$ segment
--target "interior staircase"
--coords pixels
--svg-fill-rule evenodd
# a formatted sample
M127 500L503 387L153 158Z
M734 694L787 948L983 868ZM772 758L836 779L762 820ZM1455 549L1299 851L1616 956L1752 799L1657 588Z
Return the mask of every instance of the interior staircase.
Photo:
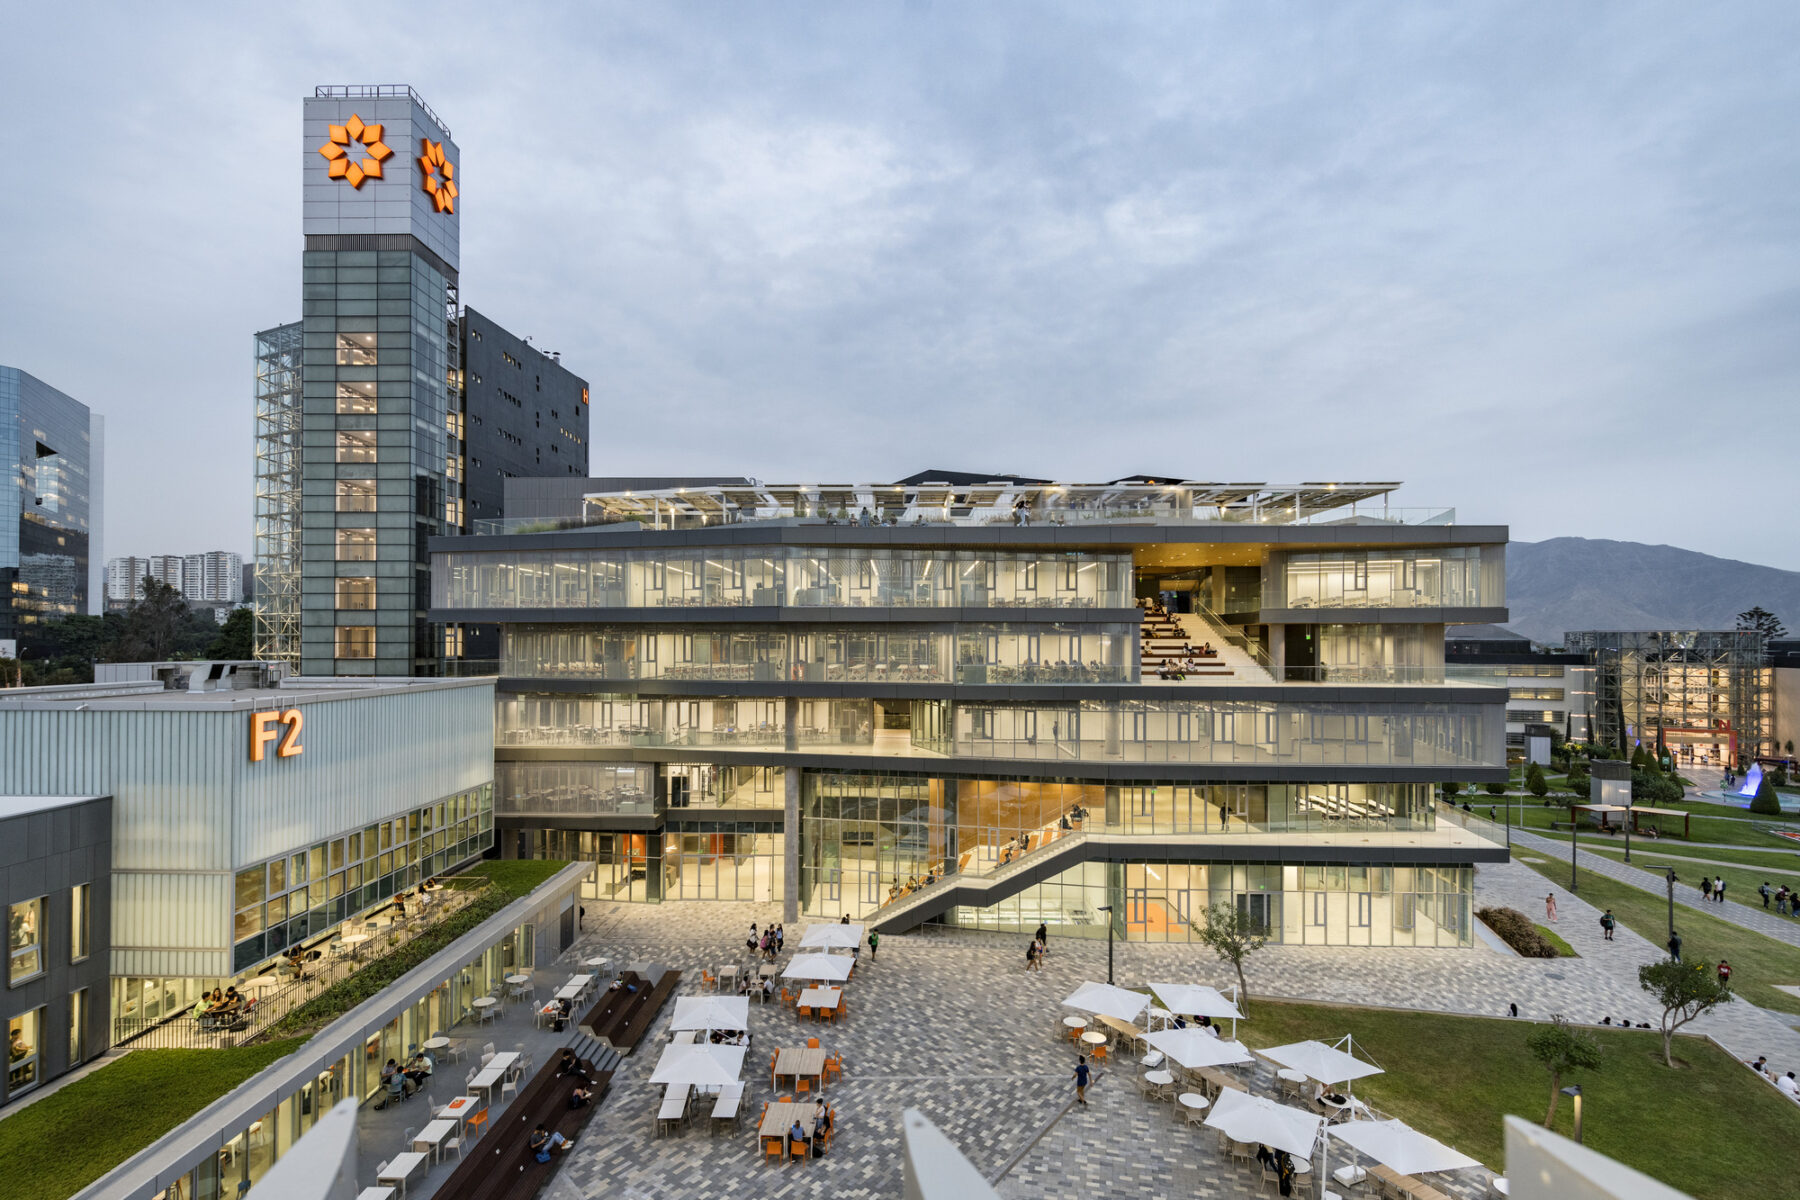
M1234 643L1232 639L1241 639L1242 635L1227 627L1217 624L1202 613L1186 613L1176 615L1186 637L1197 645L1210 643L1220 661L1232 669L1235 677L1240 681L1260 683L1275 683L1272 674L1241 646Z

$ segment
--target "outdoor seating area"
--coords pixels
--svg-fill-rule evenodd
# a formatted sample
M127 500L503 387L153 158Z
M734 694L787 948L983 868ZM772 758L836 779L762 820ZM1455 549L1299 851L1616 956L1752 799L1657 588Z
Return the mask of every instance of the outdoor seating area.
M600 992L598 1002L581 1021L581 1031L624 1056L630 1054L640 1042L663 1007L679 986L683 973L650 964L639 964L636 968L624 971L605 989Z

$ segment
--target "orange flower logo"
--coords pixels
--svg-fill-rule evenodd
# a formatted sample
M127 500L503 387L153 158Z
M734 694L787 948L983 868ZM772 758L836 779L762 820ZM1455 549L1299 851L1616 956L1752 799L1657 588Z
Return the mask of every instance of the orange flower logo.
M329 141L317 151L328 160L328 176L333 179L343 179L359 190L366 178L383 178L382 162L394 152L381 141L383 126L379 124L364 124L354 112L344 126L333 125L329 127ZM358 143L364 148L363 157L353 162L348 149Z
M422 172L422 190L433 197L436 212L455 213L454 201L459 193L454 178L455 166L446 159L441 142L433 142L428 139L421 139L421 153L417 160Z

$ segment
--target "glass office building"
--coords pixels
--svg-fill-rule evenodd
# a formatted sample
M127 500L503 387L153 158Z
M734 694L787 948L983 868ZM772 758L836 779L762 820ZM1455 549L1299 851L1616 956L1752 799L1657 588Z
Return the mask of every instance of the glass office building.
M102 599L95 580L104 558L100 549L102 440L101 419L80 402L20 369L0 365L0 470L7 482L0 489L0 657L15 657L22 647L28 651L34 626L88 611Z
M1278 940L1302 945L1467 945L1474 864L1504 858L1505 849L1435 820L1434 785L1505 778L1507 690L1444 677L1445 627L1504 619L1504 527L1456 525L1453 512L1392 509L1386 484L1253 485L1131 480L1101 484L929 480L840 486L733 483L630 492L597 487L562 515L433 542L432 622L500 626L495 730L497 843L504 855L576 857L600 863L598 895L627 900L778 900L791 918L848 914L894 930L925 924L1105 935L1104 908L1126 938L1187 941L1208 904L1235 904Z

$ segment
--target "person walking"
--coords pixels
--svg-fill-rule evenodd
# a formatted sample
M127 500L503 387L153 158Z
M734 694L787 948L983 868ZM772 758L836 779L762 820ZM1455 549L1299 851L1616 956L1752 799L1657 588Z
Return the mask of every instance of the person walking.
M1040 970L1038 943L1034 940L1028 946L1026 957L1026 971Z
M867 939L872 961L876 956L879 942L879 933L875 931L871 930Z
M1600 918L1600 924L1603 930L1603 936L1606 941L1613 941L1616 922L1612 910L1608 907Z
M1667 944L1671 961L1679 965L1682 961L1681 957L1682 939L1677 931L1672 930Z
M1035 941L1039 946L1041 952L1047 954L1048 948L1048 934L1047 923L1041 922L1036 931L1035 936Z
M1546 895L1546 913L1548 921L1555 922L1557 919L1557 907L1556 898L1553 892Z
M1715 902L1723 904L1725 900L1726 883L1721 876L1716 876L1714 882L1714 896Z
M1702 893L1703 899L1708 901L1711 899L1712 883L1710 878L1703 875L1698 885Z
M1723 987L1729 987L1732 970L1727 960L1721 959L1718 964L1716 971L1719 984Z
M1078 1061L1073 1073L1076 1086L1078 1104L1086 1106L1085 1092L1090 1081L1091 1073L1086 1057L1078 1055Z
M1763 881L1758 889L1765 910L1769 909L1772 895L1772 891L1767 881Z

